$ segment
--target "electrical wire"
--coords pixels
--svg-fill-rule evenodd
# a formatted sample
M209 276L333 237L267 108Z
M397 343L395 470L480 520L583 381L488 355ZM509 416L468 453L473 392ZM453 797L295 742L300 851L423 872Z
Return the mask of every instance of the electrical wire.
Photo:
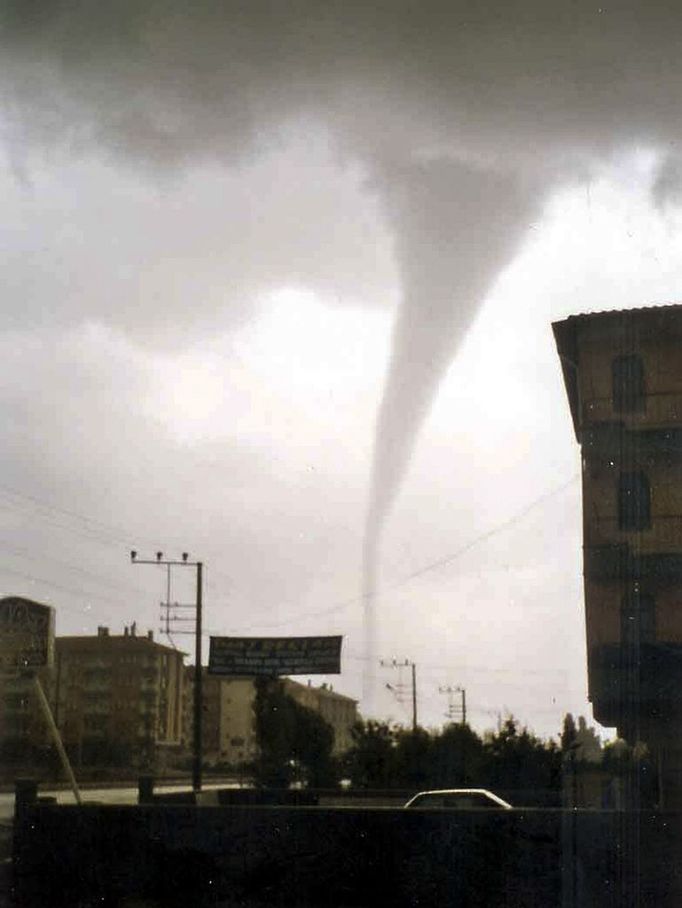
M428 563L391 583L385 584L376 599L403 586L428 573L445 567L469 552L477 546L514 526L528 516L532 511L566 490L579 478L580 474L576 473L570 479L548 491L534 500L520 511L471 540L451 554ZM368 595L358 595L319 610L301 613L282 621L255 624L248 622L251 629L285 627L295 622L299 622L303 619L323 617L340 612L366 601Z

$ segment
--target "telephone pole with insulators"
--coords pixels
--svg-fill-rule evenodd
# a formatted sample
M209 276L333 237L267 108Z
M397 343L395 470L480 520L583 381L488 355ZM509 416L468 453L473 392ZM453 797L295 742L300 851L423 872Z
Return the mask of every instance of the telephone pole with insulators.
M439 692L447 695L448 699L448 708L445 716L451 721L455 721L458 711L460 712L461 718L460 725L466 725L466 689L460 686L448 686L444 687L439 687ZM460 705L456 704L454 699L456 694L460 694L461 698Z
M380 666L394 668L399 670L409 667L411 671L412 714L412 728L414 732L417 727L417 695L416 664L407 659L401 661L394 659L388 660L380 660ZM402 684L399 680L398 691L388 683L387 688L393 691L396 695L399 702L403 702L401 698L402 692Z
M195 649L193 722L193 762L192 781L194 791L201 791L202 785L202 708L203 704L202 675L202 629L203 563L199 561L189 561L189 556L187 552L183 552L180 560L164 559L162 551L156 552L156 559L138 559L136 550L131 550L130 555L132 563L166 566L168 571L168 585L170 581L170 570L172 566L185 567L194 567L196 571L196 600L194 605L195 615L194 621ZM173 620L167 614L167 621ZM190 619L175 619L179 620L192 620ZM180 609L184 606L175 606Z

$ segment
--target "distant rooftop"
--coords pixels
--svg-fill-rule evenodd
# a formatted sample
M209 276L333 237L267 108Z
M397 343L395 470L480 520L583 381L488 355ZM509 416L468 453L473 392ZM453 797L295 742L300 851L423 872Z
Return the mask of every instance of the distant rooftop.
M57 645L62 648L91 650L100 649L104 646L119 649L126 648L162 650L171 653L178 653L183 656L187 654L172 647L154 641L152 630L138 636L135 624L129 627L125 627L123 634L111 635L108 627L100 626L96 635L79 635L57 636L56 641Z
M293 685L300 688L313 690L318 693L321 693L328 698L352 702L357 704L357 700L344 694L335 691L332 686L324 682L320 686L315 686L311 684L304 684L286 676L283 680L289 685Z

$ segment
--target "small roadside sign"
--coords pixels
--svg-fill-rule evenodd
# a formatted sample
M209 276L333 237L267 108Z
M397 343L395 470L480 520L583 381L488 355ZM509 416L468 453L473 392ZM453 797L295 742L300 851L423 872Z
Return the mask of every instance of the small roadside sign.
M0 670L4 672L44 667L52 664L54 648L54 608L22 597L5 597L0 600Z

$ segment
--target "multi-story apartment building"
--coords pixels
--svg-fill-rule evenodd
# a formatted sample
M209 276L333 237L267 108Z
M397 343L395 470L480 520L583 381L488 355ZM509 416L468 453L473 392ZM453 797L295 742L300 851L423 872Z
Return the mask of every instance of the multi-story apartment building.
M208 763L226 763L237 765L252 761L258 753L254 719L255 684L253 678L223 678L205 673L203 681L203 693L204 703L202 736L204 757ZM327 684L317 688L311 684L304 685L285 677L283 681L286 692L301 704L319 713L334 730L334 754L341 754L352 745L351 728L358 720L357 701L336 692ZM194 666L186 668L185 723L185 747L191 747Z
M183 688L183 653L155 642L151 631L139 637L134 624L121 635L111 635L107 627L99 627L97 636L56 637L56 658L54 684L55 716L65 744L77 765L94 762L132 767L162 766L170 751L180 750L182 739Z
M682 305L575 316L553 325L577 440L581 445L583 468L583 512L584 580L589 686L595 717L606 726L616 726L624 737L645 741L657 750L669 793L682 795L682 777L676 777L682 761L682 663Z

